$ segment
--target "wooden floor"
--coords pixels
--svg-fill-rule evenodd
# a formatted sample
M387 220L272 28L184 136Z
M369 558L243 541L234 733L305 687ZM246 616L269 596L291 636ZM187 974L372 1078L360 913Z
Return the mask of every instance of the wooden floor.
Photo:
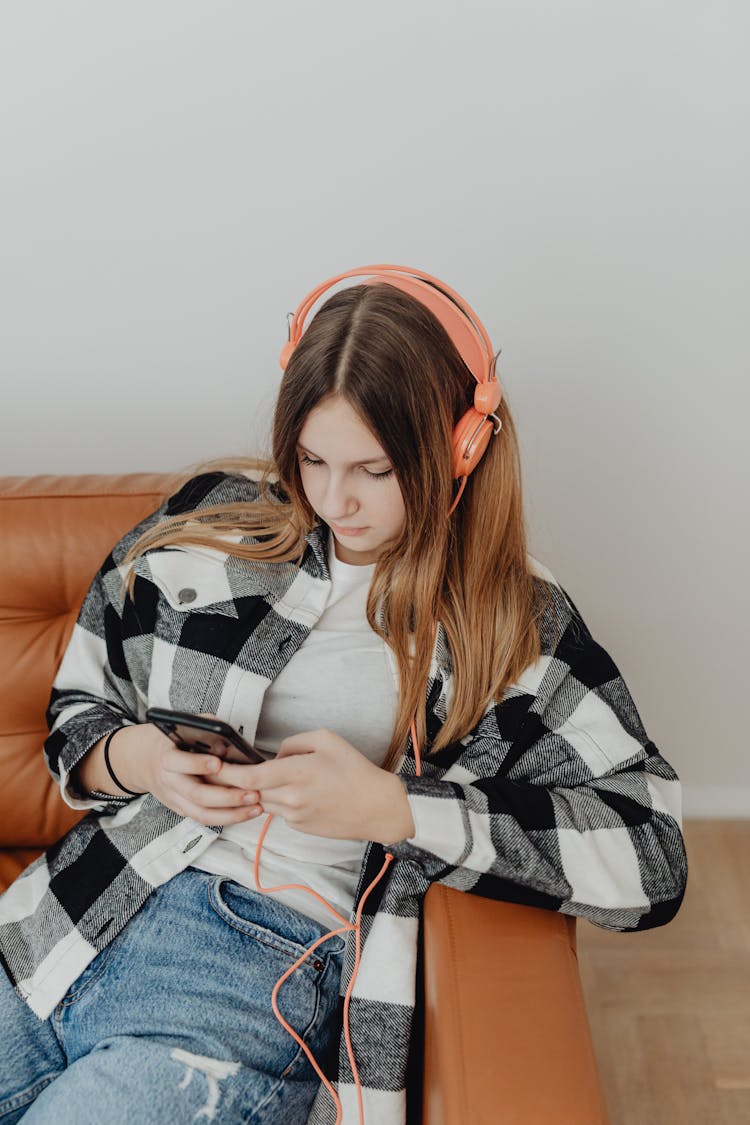
M607 932L579 919L577 925L579 965L611 1125L750 1125L750 821L685 820L683 827L688 857L688 885L682 906L673 922L659 929L629 934Z

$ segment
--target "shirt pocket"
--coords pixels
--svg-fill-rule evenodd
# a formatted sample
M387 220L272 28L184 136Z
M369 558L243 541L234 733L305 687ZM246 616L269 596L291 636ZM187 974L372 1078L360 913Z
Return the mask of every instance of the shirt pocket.
M225 553L190 547L177 549L165 548L149 553L140 560L141 573L158 591L153 620L154 637L148 682L148 705L186 711L211 713L227 719L227 699L236 689L244 662L240 654L250 641L257 623L268 611L269 597L259 567L228 568Z
M224 553L210 549L190 546L186 548L165 548L145 556L148 567L147 577L157 587L168 606L178 613L211 612L234 618L239 617L235 599L253 596L268 596L270 585L267 564L227 557Z
M148 576L172 610L178 613L192 613L203 610L237 617L233 590L228 578L223 558L211 558L207 551L192 548L188 550L167 548L147 555Z

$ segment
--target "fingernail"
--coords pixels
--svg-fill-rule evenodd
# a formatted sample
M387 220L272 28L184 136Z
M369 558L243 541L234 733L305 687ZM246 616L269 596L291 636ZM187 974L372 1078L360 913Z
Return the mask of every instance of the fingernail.
M257 799L256 794L249 792L244 794L242 799L244 803L255 803Z

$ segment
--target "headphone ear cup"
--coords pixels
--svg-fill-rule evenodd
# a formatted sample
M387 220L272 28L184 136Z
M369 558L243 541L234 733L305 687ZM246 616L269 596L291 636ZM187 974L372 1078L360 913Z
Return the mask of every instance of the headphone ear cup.
M454 428L452 441L453 447L453 479L469 476L481 459L494 432L493 421L471 407L459 420Z

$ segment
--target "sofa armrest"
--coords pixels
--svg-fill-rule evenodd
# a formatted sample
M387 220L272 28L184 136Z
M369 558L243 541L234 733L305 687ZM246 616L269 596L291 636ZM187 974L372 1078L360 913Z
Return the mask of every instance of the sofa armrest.
M423 1125L512 1125L553 1122L557 1125L606 1125L607 1118L581 985L576 952L576 918L551 911L487 899L434 884L427 892L424 908L425 1055L423 1077Z

